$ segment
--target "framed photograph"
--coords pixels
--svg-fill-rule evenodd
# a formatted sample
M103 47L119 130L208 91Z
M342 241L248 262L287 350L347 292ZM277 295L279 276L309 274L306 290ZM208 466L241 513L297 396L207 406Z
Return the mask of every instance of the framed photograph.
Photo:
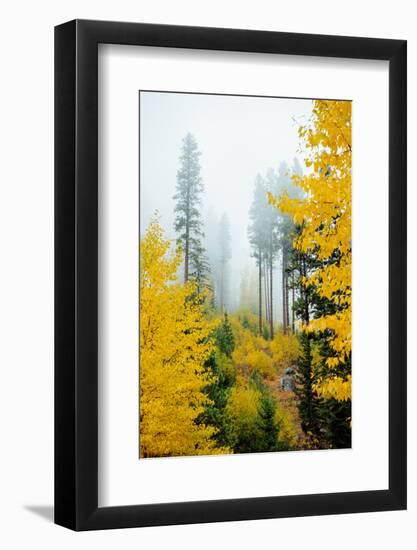
M55 523L76 530L86 530L406 509L406 41L394 40L76 20L55 28Z

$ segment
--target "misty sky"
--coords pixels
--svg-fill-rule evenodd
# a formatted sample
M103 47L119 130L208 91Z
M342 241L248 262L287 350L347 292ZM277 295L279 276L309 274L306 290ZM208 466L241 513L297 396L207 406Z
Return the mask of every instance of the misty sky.
M298 128L311 116L312 101L303 99L264 98L148 92L140 92L140 103L141 233L145 231L153 213L158 210L168 237L173 238L174 203L173 199L182 140L189 131L197 140L201 154L201 173L205 188L203 200L203 219L213 222L227 211L231 227L233 257L231 264L232 273L238 277L244 267L252 264L247 234L248 214L253 195L254 181L257 174L265 174L268 168L278 168L282 160L291 166L296 155L304 168L303 157L299 150Z

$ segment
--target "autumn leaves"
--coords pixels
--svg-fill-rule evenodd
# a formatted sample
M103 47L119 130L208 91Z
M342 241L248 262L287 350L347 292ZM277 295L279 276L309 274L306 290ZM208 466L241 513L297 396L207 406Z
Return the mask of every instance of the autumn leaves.
M325 101L314 101L312 124L299 129L299 135L307 150L306 165L313 169L307 175L294 177L294 182L304 193L303 199L292 199L285 195L278 199L271 196L270 200L283 212L289 214L301 229L293 243L294 248L302 253L312 255L317 259L317 266L305 278L303 285L313 287L319 296L334 306L333 312L318 316L304 325L303 330L327 334L331 352L324 362L328 368L316 383L315 389L321 396L341 400L350 400L351 396L351 269L352 261L351 238L351 212L352 206L351 187L352 145L351 101Z
M196 282L178 283L177 272L182 260L180 249L175 252L170 251L171 244L165 237L157 218L153 219L141 243L140 253L141 263L140 292L140 453L142 457L211 454L218 452L212 439L216 429L196 421L210 401L203 391L211 381L211 375L205 368L205 363L213 350L213 343L209 337L212 330L212 324L204 318L203 305L194 299L196 288Z
M146 457L256 452L308 448L334 448L350 446L351 360L351 261L351 174L352 152L351 102L315 100L309 123L299 129L300 146L305 150L305 173L293 172L291 185L297 192L272 192L273 185L260 182L257 188L259 205L269 202L269 208L287 222L283 276L287 294L291 289L292 299L288 299L284 330L277 324L274 309L275 288L272 284L274 268L282 244L275 216L271 214L270 231L272 237L264 247L259 220L266 220L252 209L250 239L259 270L259 283L268 281L264 298L265 320L261 309L262 295L260 291L257 311L236 310L230 316L224 315L224 298L216 305L211 287L199 210L200 196L203 191L199 170L199 152L194 138L189 134L184 140L175 198L175 229L178 238L176 247L166 237L157 216L153 218L141 241L140 258L140 457ZM279 402L279 374L287 366L295 367L297 413Z

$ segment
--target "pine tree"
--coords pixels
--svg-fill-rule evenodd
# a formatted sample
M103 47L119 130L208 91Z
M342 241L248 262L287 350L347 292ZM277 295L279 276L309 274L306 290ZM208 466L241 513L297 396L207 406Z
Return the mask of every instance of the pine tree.
M177 183L174 198L176 202L174 228L178 235L177 242L183 249L184 257L184 283L191 279L196 280L199 291L206 284L209 268L203 244L204 234L200 210L201 198L204 188L200 173L201 169L199 160L201 155L196 141L192 134L188 133L183 140L180 158L180 167L177 173Z
M268 392L264 391L260 400L260 411L259 411L262 436L258 450L262 452L269 452L274 451L289 450L289 446L283 441L280 440L280 425L276 418L276 413L277 405L276 401Z
M258 269L258 306L259 328L259 333L263 335L262 300L262 289L263 261L266 255L267 231L267 227L265 223L268 206L265 183L262 177L258 175L255 181L255 187L253 199L249 214L250 220L250 224L248 230L249 241L252 248L252 255L256 261Z
M205 365L206 371L213 382L207 386L204 391L210 401L206 406L204 410L198 418L197 423L203 425L212 426L216 431L213 438L219 448L230 448L230 429L228 425L226 411L230 389L236 383L236 369L231 359L218 351L212 353Z
M230 358L232 357L232 354L235 348L235 340L232 328L227 313L224 313L224 317L222 322L217 329L216 334L216 340L217 346L221 352Z
M281 251L281 261L282 293L282 310L283 328L284 332L287 332L289 327L289 283L288 276L290 255L292 248L292 239L291 235L294 228L294 225L289 217L285 216L281 216L279 230L280 231L279 244Z
M274 337L274 317L273 282L273 272L275 262L279 248L279 211L271 205L267 205L266 216L265 222L266 226L265 274L266 296L266 306L268 310L267 319L269 322L269 335L272 340ZM275 193L277 189L277 179L274 169L269 169L267 173L265 185L267 193Z
M298 398L298 407L303 431L307 434L316 437L319 433L318 404L313 388L314 381L312 363L311 340L311 335L302 332L300 336L302 350L302 354L299 360L296 378L297 385L295 391Z
M279 218L278 227L278 247L281 252L281 281L282 303L282 319L284 332L287 332L290 326L290 307L289 292L291 285L289 278L289 265L292 248L292 243L294 228L295 227L291 217L278 211ZM279 168L278 177L274 189L269 190L270 202L274 203L274 197L281 196L285 196L293 198L302 198L302 191L294 185L292 180L293 176L302 176L302 168L297 158L294 158L292 172L286 163L282 162ZM296 296L294 291L291 307L292 308ZM294 325L294 316L291 324Z
M348 448L351 444L351 431L350 427L351 409L351 400L339 401L332 399L324 399L320 397L315 389L318 380L327 374L326 359L333 355L326 333L318 332L303 332L299 336L302 347L302 353L298 363L296 394L298 398L298 404L303 430L311 436L315 446L326 448ZM338 306L331 301L322 297L313 285L306 285L304 281L309 277L311 273L320 268L323 263L313 254L305 253L292 248L288 269L293 284L297 292L298 298L294 301L293 310L298 319L302 321L303 325L309 325L310 320L337 313ZM297 226L294 231L294 239L302 232L302 226ZM313 347L321 359L313 364ZM333 369L335 375L342 375L338 366Z

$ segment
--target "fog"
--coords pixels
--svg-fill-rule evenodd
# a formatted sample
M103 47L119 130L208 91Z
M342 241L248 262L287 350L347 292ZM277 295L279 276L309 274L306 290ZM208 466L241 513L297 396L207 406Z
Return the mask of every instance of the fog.
M182 139L190 131L197 140L201 154L201 173L205 189L202 201L202 215L205 225L206 239L205 246L211 256L217 240L216 226L223 213L227 213L230 224L232 255L229 272L230 286L229 308L237 307L242 271L251 272L255 266L248 240L249 209L252 201L255 177L258 173L264 175L269 168L277 169L283 161L291 167L296 156L304 170L303 154L299 148L298 128L311 117L312 101L307 99L265 98L148 92L140 92L140 189L141 235L145 232L154 211L159 211L161 222L168 237L174 239L174 195ZM279 276L276 287L278 304L280 299Z

